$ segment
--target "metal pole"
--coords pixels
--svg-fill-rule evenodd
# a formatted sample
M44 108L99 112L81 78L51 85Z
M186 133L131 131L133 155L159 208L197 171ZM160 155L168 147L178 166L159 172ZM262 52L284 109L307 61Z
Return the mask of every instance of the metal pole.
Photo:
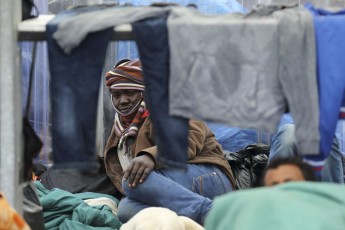
M20 214L22 213L22 199L23 199L21 183L22 173L23 145L22 136L22 123L21 92L20 61L19 56L20 50L17 44L17 28L21 18L21 1L7 1L0 1L0 189L5 195L12 207Z

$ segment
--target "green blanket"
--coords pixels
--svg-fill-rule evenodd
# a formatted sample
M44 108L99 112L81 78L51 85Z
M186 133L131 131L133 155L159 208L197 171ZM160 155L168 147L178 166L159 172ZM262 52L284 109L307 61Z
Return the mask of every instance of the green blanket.
M277 186L238 191L216 198L213 206L206 220L205 225L206 230L255 230L259 229L272 230L301 230L345 230L345 186L336 184L324 183L300 182L292 182Z
M120 229L121 224L108 205L90 206L82 200L105 197L115 201L117 205L119 202L117 199L111 196L104 194L88 192L75 194L56 188L52 190L48 190L39 182L35 182L40 202L43 208L43 215L46 229L68 229L79 230Z

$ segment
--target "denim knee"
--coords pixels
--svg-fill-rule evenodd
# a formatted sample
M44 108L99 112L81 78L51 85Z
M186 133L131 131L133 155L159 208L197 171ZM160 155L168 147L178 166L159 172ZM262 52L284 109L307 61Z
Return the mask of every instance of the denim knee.
M146 194L140 191L139 191L138 187L142 187L140 183L136 188L132 188L127 185L129 185L128 180L122 182L122 187L125 193L126 197L121 200L118 207L118 218L122 223L126 222L143 209L150 207L149 205L138 200L137 201L138 196L142 196L141 194ZM144 198L146 196L144 195L143 195Z
M129 180L127 180L122 182L122 188L126 197L128 197L132 199L136 199L139 195L141 197L142 195L140 194L144 194L147 193L143 190L147 189L147 187L145 183L146 181L143 183L139 183L133 188L134 187L129 187Z
M294 145L296 144L295 131L295 125L291 124L287 124L285 125L284 125L279 128L277 133L281 135L281 139L282 143L289 146Z
M131 219L136 213L140 211L141 210L136 210L135 206L132 203L128 198L123 198L120 202L118 206L118 210L117 215L118 219L122 222L120 223L125 223Z
M285 124L279 128L272 141L272 143L270 151L270 159L272 159L276 157L286 157L293 156L297 154L297 147L295 133L295 125L291 124Z
M337 139L335 135L334 137L331 150L328 156L325 161L325 163L323 169L321 173L323 182L330 182L344 184L343 164L342 159L342 154L340 150L339 149L339 144Z

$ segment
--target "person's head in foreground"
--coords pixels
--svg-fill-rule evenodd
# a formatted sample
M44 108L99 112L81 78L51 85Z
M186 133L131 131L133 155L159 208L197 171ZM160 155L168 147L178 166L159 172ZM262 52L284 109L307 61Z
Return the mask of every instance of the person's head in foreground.
M115 110L119 116L122 124L127 126L133 121L139 110L139 112L143 113L145 109L145 104L143 100L143 94L145 89L144 85L144 81L142 68L140 60L135 60L123 59L116 64L113 70L107 72L105 77L105 81L106 86L110 92L113 106Z
M270 161L267 166L263 174L261 184L264 186L271 186L280 184L291 181L317 181L312 167L306 163L301 160L303 159L296 157L289 157L287 158L277 158Z

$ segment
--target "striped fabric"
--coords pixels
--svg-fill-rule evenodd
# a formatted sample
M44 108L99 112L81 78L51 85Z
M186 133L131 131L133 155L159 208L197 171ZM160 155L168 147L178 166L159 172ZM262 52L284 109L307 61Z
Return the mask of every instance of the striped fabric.
M130 137L135 138L137 135L139 128L139 126L143 123L145 116L144 115L146 111L146 106L144 101L142 99L142 101L136 114L131 124L126 128L122 125L120 118L120 114L116 113L114 126L115 132L117 136L120 136L120 138L118 146L120 148L125 148L125 155L130 153L129 145L127 145L127 139Z
M325 165L325 160L323 159L313 159L313 157L305 157L303 161L310 165L311 165L316 176L319 177L321 176L321 172L323 169L324 163Z
M345 106L341 107L340 110L339 119L344 119L345 121Z
M141 63L138 59L134 60L130 60L120 61L119 64L115 65L114 69L110 71L107 72L105 76L105 83L107 88L110 89L130 89L144 91L145 88L144 83L144 78Z

